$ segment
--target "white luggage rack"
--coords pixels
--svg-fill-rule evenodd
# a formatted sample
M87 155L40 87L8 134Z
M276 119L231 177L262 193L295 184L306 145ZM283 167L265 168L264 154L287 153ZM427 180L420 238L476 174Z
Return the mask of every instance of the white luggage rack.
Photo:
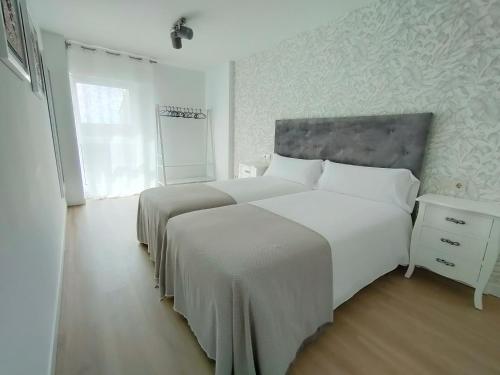
M215 179L215 171L213 133L208 110L192 108L156 105L157 131L157 185L164 186L174 184L179 184L211 181Z

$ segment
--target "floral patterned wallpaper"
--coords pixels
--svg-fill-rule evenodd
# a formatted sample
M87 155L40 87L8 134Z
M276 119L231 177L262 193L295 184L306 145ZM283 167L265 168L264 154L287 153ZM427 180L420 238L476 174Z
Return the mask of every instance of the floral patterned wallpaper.
M266 153L272 153L274 141L274 123L275 119L420 112L433 112L435 117L426 155L422 180L423 192L450 193L475 199L500 201L500 0L375 0L373 4L353 12L342 19L282 42L274 48L235 62L235 168L239 161L260 159ZM466 189L459 193L450 191L450 181L463 181ZM492 285L500 289L500 262L492 278Z

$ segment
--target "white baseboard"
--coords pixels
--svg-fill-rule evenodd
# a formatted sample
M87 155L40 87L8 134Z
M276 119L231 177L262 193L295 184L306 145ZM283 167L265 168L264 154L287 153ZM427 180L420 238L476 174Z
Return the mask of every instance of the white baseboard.
M51 348L51 354L49 374L51 375L55 375L56 367L56 358L57 354L58 338L60 315L62 299L62 287L63 277L64 261L66 249L66 234L67 208L68 207L64 206L64 224L62 240L61 247L61 254L59 268L59 275L57 285L57 292L56 311Z

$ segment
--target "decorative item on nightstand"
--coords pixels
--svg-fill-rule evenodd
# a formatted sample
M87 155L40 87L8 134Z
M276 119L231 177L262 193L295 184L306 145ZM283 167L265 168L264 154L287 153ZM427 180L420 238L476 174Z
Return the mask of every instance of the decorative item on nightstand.
M410 264L405 276L410 278L416 266L421 266L446 277L465 283L475 288L474 304L477 309L482 309L482 294L493 270L500 251L500 204L491 202L480 202L432 194L426 194L416 199L420 202L418 216L412 234L410 252Z
M268 164L265 162L253 161L255 162L241 162L239 165L239 171L238 178L242 178L255 177L262 176L268 167Z

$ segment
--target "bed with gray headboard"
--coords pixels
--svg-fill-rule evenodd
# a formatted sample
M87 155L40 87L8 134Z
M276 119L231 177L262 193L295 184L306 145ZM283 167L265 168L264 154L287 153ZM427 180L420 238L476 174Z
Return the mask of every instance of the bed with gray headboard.
M167 295L174 297L174 309L186 317L198 341L209 357L216 360L216 375L236 373L284 374L305 339L314 334L318 328L332 321L332 310L379 277L408 261L409 235L412 231L410 214L396 205L322 189L316 189L261 200L194 212L175 217L169 221L165 275ZM277 120L276 125L275 152L284 156L306 159L327 159L337 162L368 166L409 169L419 177L431 114L411 114L407 115L317 119ZM286 159L284 170L290 170L290 162L296 165L313 165L321 174L322 161L307 162Z

